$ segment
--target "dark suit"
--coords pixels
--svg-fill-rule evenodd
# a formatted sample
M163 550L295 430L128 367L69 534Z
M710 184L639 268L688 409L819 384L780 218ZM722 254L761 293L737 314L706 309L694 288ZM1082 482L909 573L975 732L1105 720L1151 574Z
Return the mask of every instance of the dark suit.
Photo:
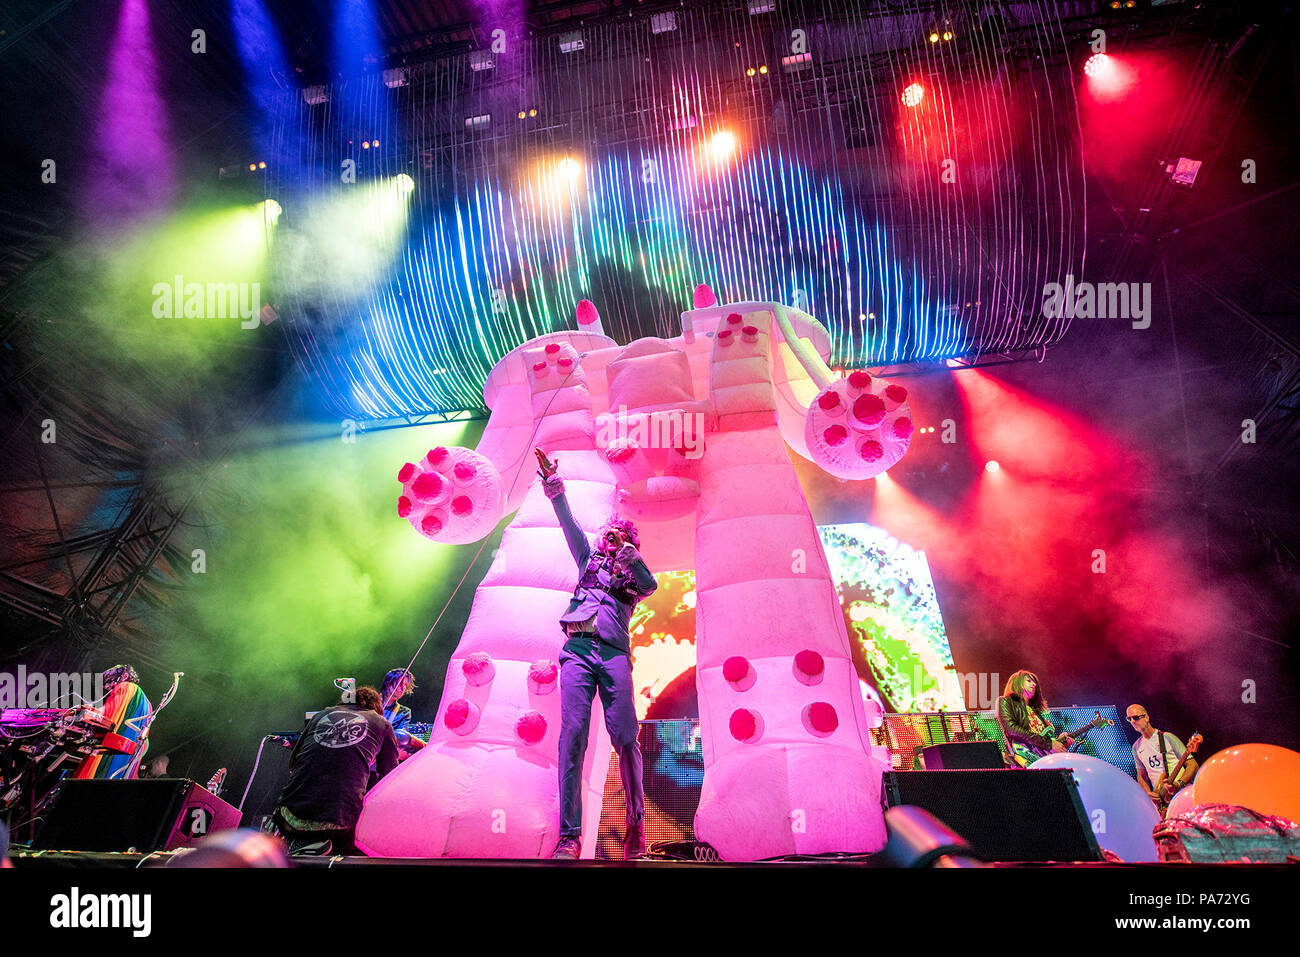
M600 693L606 726L619 759L628 823L639 823L643 817L642 758L637 743L637 723L631 672L629 624L636 603L656 591L657 583L639 555L626 570L616 568L612 557L594 551L572 515L563 493L563 483L554 477L544 484L580 574L571 603L559 622L568 637L560 657L562 714L559 747L561 837L579 837L581 832L581 774L588 739L591 707L594 696ZM569 626L594 619L594 632L571 634Z

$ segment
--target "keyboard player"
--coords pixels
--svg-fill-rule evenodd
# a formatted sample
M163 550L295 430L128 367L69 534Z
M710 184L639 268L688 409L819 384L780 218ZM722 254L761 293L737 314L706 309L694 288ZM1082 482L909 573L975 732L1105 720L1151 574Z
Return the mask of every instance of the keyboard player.
M103 703L97 707L112 724L112 732L134 745L139 740L152 706L139 685L139 677L130 665L116 665L103 673L104 685L107 695ZM135 778L142 757L147 749L147 742L144 748L133 755L103 748L85 758L70 776L77 779L105 779L122 780Z

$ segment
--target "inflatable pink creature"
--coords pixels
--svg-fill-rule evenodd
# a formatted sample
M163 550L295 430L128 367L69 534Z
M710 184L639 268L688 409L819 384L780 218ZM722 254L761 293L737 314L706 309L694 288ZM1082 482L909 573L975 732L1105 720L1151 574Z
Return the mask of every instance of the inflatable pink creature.
M786 445L838 478L865 479L887 470L907 451L912 431L906 390L859 371L836 379L825 364L831 345L826 328L809 316L774 302L719 303L703 285L676 338L642 338L622 348L605 336L592 303L579 304L577 331L549 333L519 346L497 363L484 385L490 419L477 449L438 448L402 468L399 513L427 538L454 545L480 540L517 509L477 594L462 638L449 666L430 744L382 780L367 797L356 840L367 854L398 857L533 858L548 856L559 837L557 742L560 723L557 662L565 637L558 625L577 580L575 565L535 469L534 446L556 458L577 523L591 535L615 512L638 523L642 555L652 571L697 570L697 682L705 771L694 833L727 860L754 860L784 855L876 851L886 839L879 797L883 764L874 754L846 630L824 552ZM593 854L611 748L596 699L583 774L583 857Z

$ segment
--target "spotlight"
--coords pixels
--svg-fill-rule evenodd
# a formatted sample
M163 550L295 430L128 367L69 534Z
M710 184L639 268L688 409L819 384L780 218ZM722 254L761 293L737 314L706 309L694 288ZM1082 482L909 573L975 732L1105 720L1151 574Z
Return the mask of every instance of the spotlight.
M328 102L329 98L325 85L317 85L304 88L302 94L305 102L309 105L319 105Z
M265 161L260 161L258 164L258 169L265 169L266 165ZM1199 167L1199 162L1198 165Z
M986 470L991 473L997 472L1000 470L1000 466L998 462L990 459L985 466Z
M469 53L469 63L473 71L478 72L495 69L495 55L489 50L479 50Z
M766 65L761 65L759 68L759 73L764 75L768 73L768 69Z
M713 135L709 144L709 151L715 162L724 162L732 156L736 148L736 137L732 132L725 130L720 130Z
M382 74L383 84L390 89L394 89L406 86L408 82L407 68L401 67L396 68L384 70Z
M773 12L776 7L776 3L769 0L752 0L748 5L748 11L751 16L755 16Z
M924 87L918 82L913 82L904 89L902 95L902 102L909 107L915 107L920 104L924 96Z
M942 36L942 38L945 42L952 40L954 35L951 31L945 31Z
M520 110L517 114L517 118L521 120L525 119L527 115L526 111Z
M536 117L538 112L536 108L531 108L529 111L529 117L532 118Z
M566 157L559 162L559 171L562 176L571 182L576 181L582 174L582 165L581 161L573 157Z
M657 35L662 33L675 31L677 28L677 24L675 12L671 11L664 12L653 14L651 18L651 25L652 33Z
M483 129L488 128L491 124L491 113L467 117L465 120L465 127L469 129Z
M396 176L393 182L398 191L405 194L411 193L415 187L414 180L407 174L403 173Z
M250 163L248 169L249 167L249 171L256 171L256 164L254 163Z
M1111 69L1110 59L1108 55L1104 53L1096 53L1088 58L1084 65L1084 72L1089 77L1100 77Z
M376 139L371 142L372 147L377 149L380 145L379 141Z
M370 149L370 141L363 141L362 148L366 150ZM468 126L468 120L467 123Z
M559 39L559 45L561 52L566 54L581 51L585 47L582 31L572 31L572 32L561 35Z
M783 56L781 61L783 69L787 72L793 72L811 67L812 54L807 52L787 56Z
M756 68L751 67L746 70L746 75L752 77L756 75Z
M283 211L279 203L272 199L267 199L262 204L265 219L273 225L277 220Z
M1166 164L1165 169L1173 183L1189 187L1193 186L1203 164L1201 160L1196 160L1185 157L1180 157L1175 164Z
M930 43L934 44L938 42L940 38L938 32L931 32L928 38Z

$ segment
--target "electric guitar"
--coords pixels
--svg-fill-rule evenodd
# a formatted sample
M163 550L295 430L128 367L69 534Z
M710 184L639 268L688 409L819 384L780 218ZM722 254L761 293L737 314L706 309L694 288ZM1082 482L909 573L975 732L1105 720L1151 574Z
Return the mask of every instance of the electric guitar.
M1172 770L1161 775L1154 789L1156 794L1154 801L1163 821L1168 809L1169 801L1162 798L1160 794L1161 788L1176 780L1189 757L1194 754L1203 740L1203 736L1199 732L1195 732L1189 740L1184 753ZM1182 789L1178 788L1174 793Z
M1095 716L1093 720L1072 731L1053 736L1054 740L1063 742L1066 737L1074 739L1074 744L1069 747L1069 751L1073 752L1093 729L1106 727L1114 725L1113 720L1102 717L1099 710L1094 712ZM1021 742L1012 742L1012 759L1021 767L1025 768L1052 751L1043 751Z

